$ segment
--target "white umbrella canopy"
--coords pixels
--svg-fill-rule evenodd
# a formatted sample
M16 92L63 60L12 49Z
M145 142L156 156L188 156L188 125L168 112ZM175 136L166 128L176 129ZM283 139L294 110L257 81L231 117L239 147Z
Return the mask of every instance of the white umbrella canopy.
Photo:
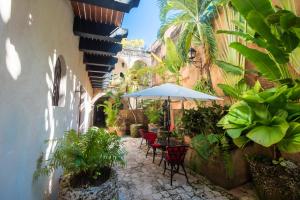
M170 100L193 100L206 101L223 100L223 99L193 90L191 89L176 85L176 84L167 83L159 86L154 86L156 87L149 88L136 92L129 94L127 94L123 95L123 98L130 98L149 99Z

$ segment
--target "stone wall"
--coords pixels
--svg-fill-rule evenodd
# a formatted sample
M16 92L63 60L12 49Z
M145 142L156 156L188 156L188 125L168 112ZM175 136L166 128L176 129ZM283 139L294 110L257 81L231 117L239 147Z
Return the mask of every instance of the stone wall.
M148 122L148 120L143 110L139 109L137 110L120 110L119 117L120 117L119 124L125 124L126 126L126 133L129 133L130 131L130 125L133 124L137 123L138 124L143 124L144 128L147 128Z
M55 198L59 173L51 174L50 178L42 177L32 184L32 175L36 168L36 160L44 153L44 160L49 158L56 145L53 139L61 137L65 131L72 128L77 130L79 121L79 90L81 84L85 92L82 95L80 130L86 129L90 123L90 106L89 102L93 92L88 79L82 60L82 55L78 50L78 37L73 36L73 14L70 1L64 0L5 0L0 2L0 83L1 87L0 96L0 199L19 199L30 200L50 198ZM65 63L65 72L63 84L64 88L64 104L58 107L52 106L52 92L54 72L54 66L59 55L63 56ZM45 140L51 140L48 144Z

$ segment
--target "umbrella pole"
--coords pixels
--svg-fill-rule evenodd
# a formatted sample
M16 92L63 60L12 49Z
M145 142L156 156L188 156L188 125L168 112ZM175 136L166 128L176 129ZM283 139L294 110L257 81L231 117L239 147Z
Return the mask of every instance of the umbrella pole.
M171 119L170 120L171 116L171 107L170 102L171 104L170 97L168 97L168 115L167 119L168 117L167 121L167 125L168 131L167 129L168 133L168 146L170 143L170 133Z

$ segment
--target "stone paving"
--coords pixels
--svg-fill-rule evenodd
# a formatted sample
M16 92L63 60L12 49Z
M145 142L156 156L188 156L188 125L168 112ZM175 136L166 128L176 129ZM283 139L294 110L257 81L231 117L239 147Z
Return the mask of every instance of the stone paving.
M163 175L163 165L159 166L160 155L157 155L155 163L152 163L152 156L150 153L147 159L145 156L146 149L145 145L140 149L139 147L140 139L130 138L128 137L123 139L125 147L127 151L126 159L127 165L123 168L119 168L118 170L120 185L119 191L120 193L120 200L230 200L235 198L223 189L212 184L208 180L201 176L196 174L188 173L190 185L186 182L185 176L179 174L175 174L173 180L173 186L170 185L170 173L167 169L166 175Z

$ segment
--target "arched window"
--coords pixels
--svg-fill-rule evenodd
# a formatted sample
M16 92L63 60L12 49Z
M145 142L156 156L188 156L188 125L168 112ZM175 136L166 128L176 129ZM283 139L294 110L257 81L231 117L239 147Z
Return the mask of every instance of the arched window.
M54 72L53 90L52 97L52 105L54 106L58 106L59 100L60 89L61 75L62 71L61 66L61 62L60 58L58 58L55 65Z
M66 72L66 66L64 58L60 55L57 59L54 70L53 88L52 93L52 105L55 106L63 107L65 106L66 88L67 81L65 80L67 79Z

